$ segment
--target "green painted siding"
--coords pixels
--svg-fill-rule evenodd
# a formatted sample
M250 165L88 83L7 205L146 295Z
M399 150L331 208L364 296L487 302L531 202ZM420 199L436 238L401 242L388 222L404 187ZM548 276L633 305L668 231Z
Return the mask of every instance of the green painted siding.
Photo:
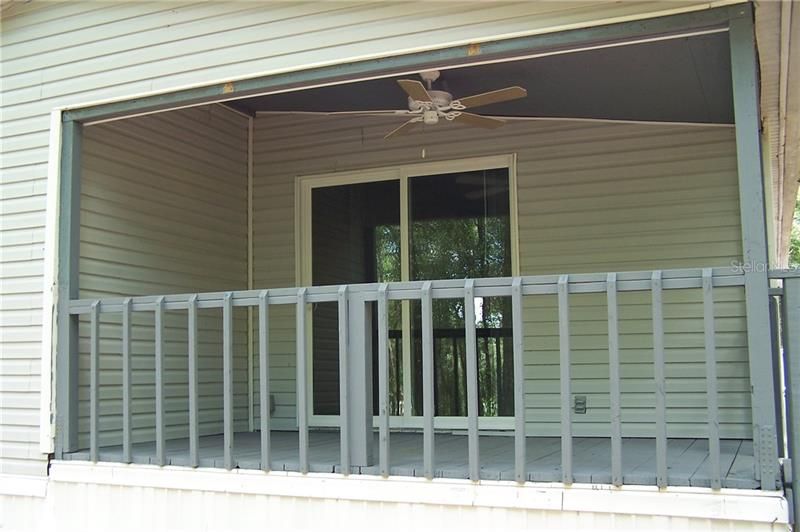
M80 298L218 291L246 288L246 119L220 106L209 106L90 126L85 129L81 205L81 227ZM199 415L201 435L222 432L222 357L221 311L199 310ZM165 354L166 438L188 435L188 368L185 312L167 312L165 323ZM133 441L152 441L154 436L154 360L153 313L133 313ZM121 314L102 315L101 325L100 442L121 443ZM236 430L247 430L246 310L237 308L234 373ZM82 447L88 446L89 385L88 318L81 323L79 394L79 441Z

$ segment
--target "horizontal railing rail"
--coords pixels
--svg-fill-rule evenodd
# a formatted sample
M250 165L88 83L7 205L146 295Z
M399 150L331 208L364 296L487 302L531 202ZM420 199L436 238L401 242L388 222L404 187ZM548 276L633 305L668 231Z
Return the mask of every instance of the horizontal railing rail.
M211 293L73 300L68 307L73 315L90 315L90 459L98 460L100 314L122 313L123 457L131 461L131 314L151 311L155 316L155 411L156 463L165 465L164 312L187 310L189 374L189 441L191 465L199 465L197 309L222 308L223 357L223 439L225 468L236 467L233 454L233 308L255 306L258 310L258 345L260 392L261 468L270 469L270 367L269 308L274 305L296 305L296 398L299 439L299 471L309 472L309 407L305 376L309 353L306 337L306 304L337 301L339 312L339 355L341 472L349 473L359 442L359 430L372 432L356 407L368 400L360 394L365 387L351 380L365 352L353 347L367 339L364 308L367 302L377 302L378 360L378 462L381 475L390 474L389 432L390 428L388 302L400 300L421 301L423 475L431 479L435 474L434 437L434 335L432 307L433 299L464 299L465 326L468 465L470 479L480 480L477 337L474 301L476 297L511 297L511 330L513 353L514 478L520 482L527 481L525 389L523 346L523 299L528 296L556 295L560 374L561 473L564 484L573 483L573 422L570 403L571 393L570 295L605 293L607 308L611 459L611 483L623 485L622 458L620 345L618 293L640 291L651 293L655 409L656 485L668 486L665 356L664 290L699 288L702 298L710 474L710 487L721 488L719 417L717 395L714 288L744 285L744 276L730 267L636 272L531 276L522 277L424 281L220 292Z
M134 311L153 311L162 297L165 310L186 310L192 297L197 296L197 308L221 308L226 294L231 294L232 306L257 306L262 290L242 290L229 292L191 293L172 295L104 298L100 300L101 312L121 312L123 303L130 298ZM702 286L702 269L677 269L673 270L662 270L663 289L698 288ZM607 273L569 274L569 294L606 292ZM522 295L557 294L560 276L556 275L520 276ZM474 297L495 297L510 296L513 278L483 278L474 280ZM625 272L617 274L617 291L646 291L650 289L652 272ZM387 296L389 300L403 300L420 299L424 281L387 283ZM431 282L431 298L436 299L459 298L464 296L464 280L438 280ZM744 286L743 275L733 268L721 267L711 269L714 287ZM306 287L306 303L338 302L339 285ZM269 289L270 305L295 304L299 288ZM380 283L347 285L349 294L362 294L365 301L376 301ZM88 314L95 299L78 299L70 302L70 314Z

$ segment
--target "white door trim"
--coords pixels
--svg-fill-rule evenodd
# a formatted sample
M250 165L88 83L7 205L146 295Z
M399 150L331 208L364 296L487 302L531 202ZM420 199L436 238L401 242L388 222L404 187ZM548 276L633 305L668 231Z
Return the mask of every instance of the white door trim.
M295 269L297 286L312 286L312 191L316 188L362 183L396 180L400 182L401 282L409 280L409 252L408 179L412 177L499 168L508 168L512 275L520 276L516 163L516 153L500 155L413 163L391 166L297 176L295 183L296 205L295 228ZM307 362L306 383L309 425L314 426L339 426L339 415L317 415L313 413L313 355ZM406 333L403 343L403 398L412 398L411 375L411 350L410 339ZM391 426L401 428L422 428L422 416L411 416L412 408L406 408L403 416L391 416ZM513 417L480 417L482 429L513 429ZM466 417L436 417L435 426L442 429L466 429ZM306 322L307 326L306 335L309 354L313 351L313 340L311 332L311 309L307 308ZM403 302L402 320L404 330L410 329L410 304Z

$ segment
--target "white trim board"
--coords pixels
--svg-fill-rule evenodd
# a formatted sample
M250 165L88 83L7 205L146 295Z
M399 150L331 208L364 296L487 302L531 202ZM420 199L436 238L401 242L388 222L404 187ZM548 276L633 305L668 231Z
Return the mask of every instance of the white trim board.
M253 470L192 469L183 467L54 461L51 470L51 482L235 494L260 494L286 497L430 505L605 513L692 518L768 523L788 523L788 508L786 500L780 493L749 490L678 487L659 489L654 486L627 486L616 488L608 485L574 484L568 487L559 483L527 483L523 485L506 481L479 481L398 477L384 478L366 475L350 476L328 473L261 472Z
M54 380L53 355L55 351L55 316L57 288L58 248L58 221L60 178L62 120L62 111L52 110L50 120L46 197L44 251L42 309L42 341L41 345L39 451L44 454L52 453L54 449L54 427L53 392Z

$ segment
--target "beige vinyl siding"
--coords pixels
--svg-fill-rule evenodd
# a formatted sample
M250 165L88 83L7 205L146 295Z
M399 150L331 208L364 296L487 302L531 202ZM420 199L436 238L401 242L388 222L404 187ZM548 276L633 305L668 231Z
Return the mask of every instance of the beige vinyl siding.
M586 2L533 2L503 3L461 2L458 9L447 3L298 3L208 2L192 3L160 2L16 2L2 11L0 37L3 66L0 76L0 253L2 285L0 289L0 473L46 474L46 456L39 451L39 424L42 284L49 116L53 108L111 99L125 99L152 91L168 91L187 85L240 78L281 69L302 69L325 61L346 63L360 57L399 54L413 49L436 48L457 42L480 41L515 33L532 33L607 23L624 17L643 18L667 12L706 8L707 1L616 2L597 0ZM293 280L291 265L287 271L282 257L261 259L272 261L273 268L261 278L265 281ZM280 248L291 247L292 229L279 232L271 239ZM291 198L291 186L275 185L276 192ZM292 208L291 203L277 206L275 217L280 220L281 211Z
M256 286L291 286L295 284L293 224L295 176L420 162L423 147L428 161L516 153L521 271L523 275L641 270L728 265L741 257L734 136L733 128L515 121L492 133L445 123L385 142L382 137L397 121L380 118L328 118L272 115L255 120L254 222L255 278ZM671 437L706 435L701 296L698 290L665 291L668 432ZM607 435L609 431L606 299L601 295L572 295L573 393L588 396L588 414L574 416L577 435ZM529 434L559 435L558 326L554 296L525 297L526 401ZM653 435L654 395L649 294L620 294L623 424L625 436ZM715 289L722 437L750 436L749 389L743 294L740 288ZM275 330L286 353L278 358L288 377L278 398L282 414L293 417L293 322L286 320Z
M86 127L82 161L80 298L87 298L204 292L247 288L246 230L247 120L223 107L212 105ZM199 310L198 336L199 424L201 434L219 434L222 424L222 367L221 310ZM188 436L188 371L186 311L165 313L165 419L167 439ZM101 314L100 347L100 444L121 445L122 408L121 314ZM132 412L134 441L154 441L154 316L152 312L134 314L132 337ZM247 377L246 310L235 310L234 409L237 430L247 430ZM84 448L88 446L89 408L88 318L81 321L79 380L79 445Z

